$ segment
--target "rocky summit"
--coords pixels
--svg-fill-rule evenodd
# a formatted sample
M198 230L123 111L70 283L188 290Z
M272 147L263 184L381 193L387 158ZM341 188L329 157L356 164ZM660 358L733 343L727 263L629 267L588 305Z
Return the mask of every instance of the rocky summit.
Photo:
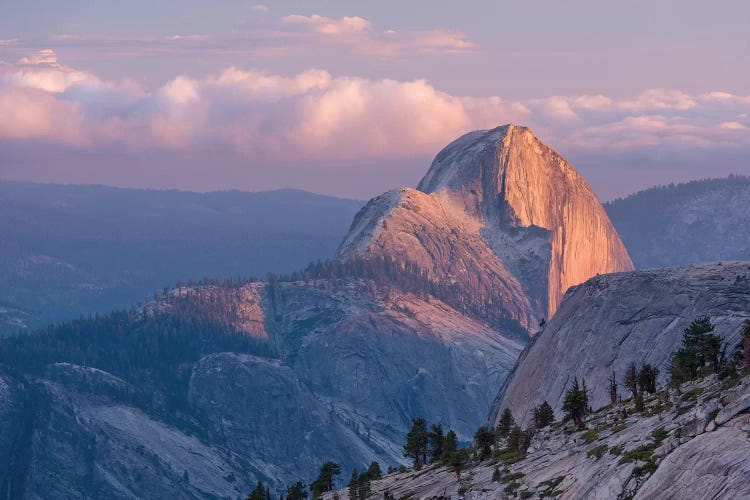
M471 132L451 143L438 154L416 190L405 189L391 192L368 203L356 217L352 229L339 250L339 256L387 254L415 264L440 279L448 279L470 297L491 302L533 332L538 320L553 315L565 291L594 275L631 270L633 266L627 252L604 210L586 182L562 156L541 142L525 127L506 125L494 129Z

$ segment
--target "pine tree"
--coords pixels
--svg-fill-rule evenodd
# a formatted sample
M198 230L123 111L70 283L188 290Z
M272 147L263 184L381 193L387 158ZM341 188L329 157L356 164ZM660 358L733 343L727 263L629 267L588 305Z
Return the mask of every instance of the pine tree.
M341 473L340 467L336 462L328 461L321 466L317 479L310 484L310 489L314 498L319 498L322 494L333 490L334 484L334 478Z
M468 454L467 450L463 449L458 449L450 453L448 457L448 464L451 469L455 472L457 481L460 481L461 477L461 472L468 458Z
M454 453L458 450L458 446L457 435L453 430L449 430L446 435L445 444L443 455L443 457L449 457L453 453Z
M582 427L583 425L583 420L589 409L587 389L584 382L582 388L579 384L577 378L574 378L574 382L570 389L566 392L563 407L563 409L566 413L566 418L572 419L577 426Z
M508 437L511 429L515 424L515 420L510 409L509 408L505 408L502 413L498 424L496 430L497 438L500 439Z
M623 383L631 392L635 405L636 411L643 411L643 401L638 386L638 371L634 362L632 362L627 367L624 376Z
M480 452L480 460L485 460L491 456L492 452L492 446L495 442L495 434L491 429L485 426L480 426L477 430L474 436L475 444Z
M359 475L356 468L351 472L350 480L348 484L348 488L350 500L357 500L359 492Z
M286 500L303 500L307 498L307 492L304 485L302 481L298 481L287 486L287 493Z
M554 416L554 412L552 408L546 400L539 406L533 409L533 414L534 424L537 429L541 429L553 423L555 418Z
M267 494L267 490L262 481L258 479L256 486L248 496L246 500L268 500Z
M616 407L618 398L617 388L617 384L615 372L613 371L608 381L609 385L610 403L610 407Z
M650 394L655 394L657 390L657 382L659 371L658 369L649 364L644 364L638 374L638 385L641 393L646 392Z
M426 459L428 446L428 435L425 418L416 418L412 420L412 426L407 435L406 443L404 446L404 456L414 459L414 464L417 469L421 467L421 465L426 463ZM420 463L420 457L422 460Z
M718 373L722 370L723 352L721 338L717 335L713 334L714 326L708 316L704 316L695 319L684 331L682 345L673 355L670 366L670 383L675 386L703 375L708 363L714 373Z
M440 459L444 455L445 441L445 437L442 426L441 424L433 424L430 429L428 436L430 451L430 456L433 461Z
M382 473L380 465L377 461L372 461L367 471L368 477L372 480L376 480L382 478Z
M517 452L520 450L522 442L522 430L518 425L514 425L509 433L507 440L507 449Z
M357 483L357 498L360 500L366 500L370 496L371 492L371 478L366 470L359 477Z

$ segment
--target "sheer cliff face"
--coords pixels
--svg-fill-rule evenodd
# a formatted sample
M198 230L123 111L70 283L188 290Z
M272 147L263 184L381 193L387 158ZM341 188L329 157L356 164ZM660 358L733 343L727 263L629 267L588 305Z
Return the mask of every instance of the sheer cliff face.
M556 152L542 143L526 128L507 125L492 130L472 132L456 140L439 153L417 189L391 192L370 202L358 215L338 254L344 256L351 254L389 254L418 264L440 278L454 281L470 294L498 291L496 299L512 317L529 329L537 319L553 315L566 289L596 275L633 269L630 258L601 205L584 179ZM472 280L482 274L479 285Z

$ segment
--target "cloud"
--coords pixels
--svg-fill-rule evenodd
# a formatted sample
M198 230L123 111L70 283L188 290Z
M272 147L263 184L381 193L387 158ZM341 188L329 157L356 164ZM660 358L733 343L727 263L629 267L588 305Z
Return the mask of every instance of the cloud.
M361 17L356 16L350 17L346 16L339 19L335 19L314 14L310 16L298 15L290 15L282 18L282 23L288 25L294 25L303 26L316 33L329 36L338 36L355 34L365 32L372 28L372 24L367 20Z
M671 89L651 89L644 92L632 99L620 103L621 109L628 110L656 110L665 109L686 110L695 106L696 104L692 97L679 90Z
M294 14L283 17L280 21L280 30L275 32L271 37L290 45L295 45L300 48L306 48L314 38L316 44L334 44L338 46L349 46L355 53L385 57L394 57L412 53L467 54L478 52L479 46L462 32L441 29L417 31L412 30L398 31L390 29L379 32L370 20L356 16L347 16L336 19L315 14L305 15Z
M736 121L731 121L729 122L723 122L719 124L719 128L726 130L745 130L746 128L743 124Z
M314 161L377 161L432 156L444 145L466 131L512 122L528 125L547 143L568 153L593 152L612 154L658 148L672 150L740 148L750 152L750 97L716 91L695 96L678 90L653 89L628 98L615 98L603 95L557 96L517 101L506 100L498 96L457 96L441 91L425 80L406 81L337 76L316 68L288 76L262 70L233 67L201 77L178 76L157 87L147 90L129 81L115 82L60 64L53 50L44 50L21 59L18 64L0 66L0 141L42 140L85 150L101 148L124 151L168 151L191 154L211 150L270 165Z
M250 5L250 9L257 12L267 12L269 11L269 7L265 5L261 4L256 4L251 6Z
M477 44L470 40L466 34L442 30L434 30L421 33L415 33L413 36L413 44L418 47L427 50L442 52L465 53L477 52L479 48Z
M55 52L51 49L43 49L22 58L18 61L20 65L37 66L58 67L57 57Z
M176 41L205 41L210 38L206 35L173 35L169 37L169 40Z

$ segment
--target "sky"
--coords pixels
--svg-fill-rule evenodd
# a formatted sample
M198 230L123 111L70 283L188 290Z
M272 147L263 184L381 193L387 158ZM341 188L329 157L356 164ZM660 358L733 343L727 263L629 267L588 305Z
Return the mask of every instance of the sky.
M657 2L462 0L389 1L322 0L258 2L235 0L5 0L0 3L0 179L198 190L296 188L344 197L369 198L391 188L416 184L440 149L465 132L511 123L529 126L539 139L559 151L585 176L603 201L658 184L731 174L750 174L750 6L747 0L702 2L664 0Z

